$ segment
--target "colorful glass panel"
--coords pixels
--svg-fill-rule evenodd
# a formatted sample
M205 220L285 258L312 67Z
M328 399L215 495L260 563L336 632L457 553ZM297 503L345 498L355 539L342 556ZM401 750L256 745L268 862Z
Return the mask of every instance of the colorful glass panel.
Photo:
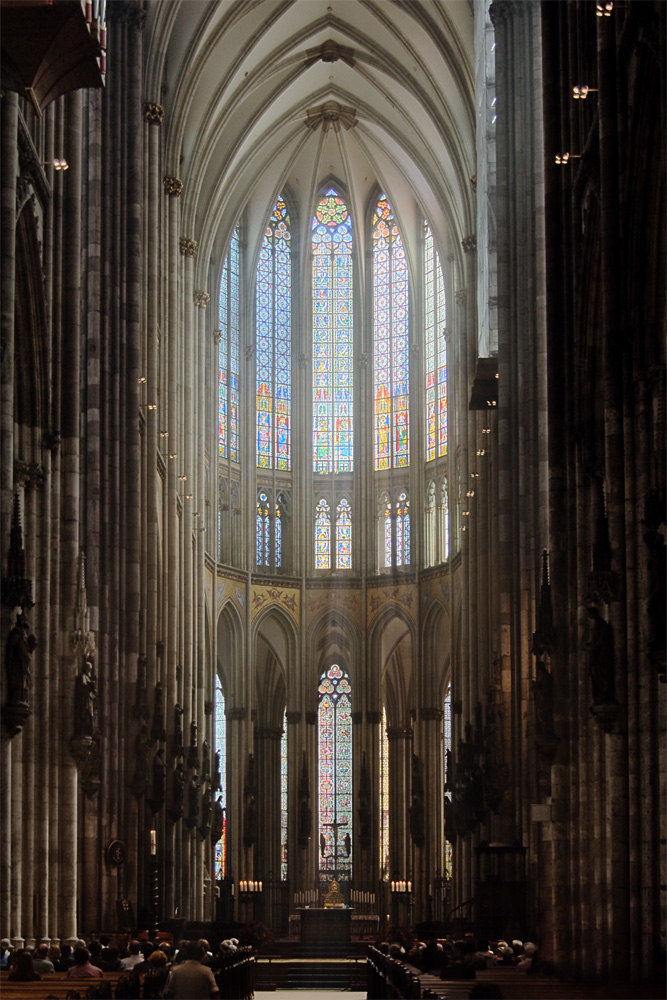
M348 208L334 189L330 189L319 203L312 221L312 246L313 262L312 285L313 328L313 471L320 473L352 471L353 465L353 320L352 220Z
M330 569L331 565L331 527L330 508L323 497L317 504L315 515L315 569Z
M220 457L238 462L238 414L239 304L239 228L237 224L232 236L229 249L224 262L220 286L219 305L219 321L220 337L218 351L218 380L219 450Z
M392 552L393 548L392 537L392 524L391 507L388 496L385 498L384 521L384 549L385 567L391 567L392 563Z
M409 501L405 492L402 492L396 505L396 566L408 565L410 561L410 524Z
M226 877L226 747L226 728L225 699L220 687L216 686L214 696L214 724L215 728L214 739L215 750L220 756L220 765L221 787L219 795L219 799L223 812L223 827L221 839L215 844L214 853L214 859L215 881L221 880Z
M267 495L263 490L258 496L256 518L256 557L258 566L270 566L270 534L269 503Z
M342 499L337 507L336 520L336 564L338 569L351 569L351 540L352 530L351 507L346 499Z
M383 705L382 718L380 726L379 745L380 811L380 879L389 880L389 743L387 733L387 725L386 710Z
M425 303L425 378L426 400L426 461L447 455L447 398L446 319L444 281L440 260L429 224L425 220L424 261Z
M282 515L280 506L276 503L275 510L275 543L274 547L275 555L275 567L281 567L282 548Z
M291 466L291 267L289 218L284 199L279 197L269 220L261 245L256 277L256 398L257 466L268 469L289 470Z
M321 676L319 688L318 727L318 749L320 878L324 880L352 880L352 837L353 811L352 788L352 743L351 688L348 675L335 663Z
M374 446L376 470L407 467L409 463L409 421L408 404L409 382L408 321L409 302L408 271L402 238L387 197L383 194L378 201L373 217L373 318L374 340Z
M280 747L280 816L281 838L281 880L286 881L288 877L287 863L288 859L288 733L286 714L283 719L283 729Z

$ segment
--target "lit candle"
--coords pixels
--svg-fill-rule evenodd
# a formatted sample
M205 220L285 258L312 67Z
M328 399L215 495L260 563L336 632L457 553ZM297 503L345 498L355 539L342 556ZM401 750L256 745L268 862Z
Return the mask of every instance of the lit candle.
M157 852L157 837L156 830L150 830L150 852L152 856L155 856Z
M395 891L395 883L393 880L391 883L391 890L392 892Z
M259 883L259 890L261 893L263 886L263 884L261 880Z
M412 890L412 882L410 881L409 880L407 884L408 886L408 892L411 892Z

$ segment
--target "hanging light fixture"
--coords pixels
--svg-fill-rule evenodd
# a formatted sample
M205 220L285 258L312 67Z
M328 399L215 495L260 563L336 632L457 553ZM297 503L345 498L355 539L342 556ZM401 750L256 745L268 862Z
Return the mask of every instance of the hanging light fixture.
M596 93L598 92L597 88L593 88L586 85L575 85L573 88L573 99L585 100L589 93Z

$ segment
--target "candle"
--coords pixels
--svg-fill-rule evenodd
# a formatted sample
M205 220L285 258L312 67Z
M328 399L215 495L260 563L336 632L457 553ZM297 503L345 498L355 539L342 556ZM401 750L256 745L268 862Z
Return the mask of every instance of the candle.
M151 855L155 856L157 852L157 837L156 830L150 830L150 851Z

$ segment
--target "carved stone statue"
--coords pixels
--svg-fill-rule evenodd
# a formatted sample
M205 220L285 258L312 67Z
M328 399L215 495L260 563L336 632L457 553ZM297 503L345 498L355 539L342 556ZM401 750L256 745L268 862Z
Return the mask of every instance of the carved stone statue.
M177 821L183 816L184 796L186 778L182 760L179 760L177 765L173 773L173 794L172 805L169 811L169 815L173 822Z
M163 688L161 682L158 682L155 687L154 694L153 719L151 732L151 736L154 741L165 739L164 712L163 706L164 698Z
M174 707L174 740L175 756L183 749L183 718L184 710L178 703Z
M243 841L246 848L251 847L255 842L257 835L258 821L255 795L251 794L248 798L244 809L243 828Z
M587 644L588 654L589 675L592 682L593 706L617 704L615 693L614 664L613 633L611 625L604 620L595 605L590 605L587 610L592 622L591 636Z
M215 756L215 771L213 785L214 791L221 791L222 787L221 764L221 756L219 751L216 751Z
M211 829L211 825L213 809L213 792L209 784L202 797L201 812L201 822L199 830L202 840L207 836Z
M199 777L196 771L194 771L189 783L188 796L188 813L184 820L188 826L193 827L197 825L199 817L199 790L200 786Z
M37 644L37 640L33 634L28 635L28 622L24 613L20 612L17 616L16 622L8 634L6 646L6 656L8 691L8 697L7 704L11 706L22 705L28 705L28 693L31 681L30 664L33 652Z
M147 725L143 723L135 738L134 744L135 748L135 769L132 782L132 790L136 796L142 795L146 792L149 782L149 768L148 761L149 749L152 742L149 736Z
M210 751L210 744L208 740L204 740L202 745L203 763L202 781L210 781L211 766Z
M152 775L152 787L150 805L153 812L157 812L164 804L166 796L166 764L164 756L164 748L160 747L156 753L153 760Z
M221 839L224 828L224 811L222 805L222 799L220 795L214 804L213 811L211 833L211 839L213 844L215 844Z
M307 799L302 797L299 806L298 844L303 848L306 847L311 835L312 823L312 810Z
M346 832L343 842L344 847L346 855L346 857L349 857L351 852L351 841L350 834Z
M326 843L325 837L323 833L320 833L319 841L321 858L322 857L323 859L325 855Z
M87 737L92 738L96 732L96 712L97 690L95 673L93 664L91 660L86 660L76 678L75 694L74 728L76 737Z

